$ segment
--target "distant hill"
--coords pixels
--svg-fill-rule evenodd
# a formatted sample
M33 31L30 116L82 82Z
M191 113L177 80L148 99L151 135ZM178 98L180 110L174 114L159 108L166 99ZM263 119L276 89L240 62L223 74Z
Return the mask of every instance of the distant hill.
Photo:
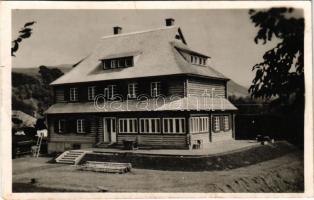
M227 90L228 96L242 97L246 97L249 96L248 90L249 89L237 83L232 80L230 80L229 82L228 80L227 86Z
M39 67L30 67L28 68L12 68L12 72L21 73L31 76L38 76ZM70 71L73 67L72 66L74 65L68 64L62 64L64 65L51 66L47 66L47 68L56 68L60 69L63 73L66 73Z

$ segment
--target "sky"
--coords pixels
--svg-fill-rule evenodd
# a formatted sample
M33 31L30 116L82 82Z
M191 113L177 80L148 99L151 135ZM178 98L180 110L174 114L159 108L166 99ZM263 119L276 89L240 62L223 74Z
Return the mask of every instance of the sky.
M233 9L209 10L201 9L199 10L14 10L12 14L12 40L18 37L18 32L26 22L33 21L37 22L33 27L33 34L30 38L23 40L18 51L12 61L13 68L22 68L37 67L41 65L52 66L67 64L73 64L90 54L95 47L102 36L113 35L112 27L119 26L123 28L122 32L125 33L150 29L156 29L165 26L164 18L175 18L175 25L180 26L187 43L190 48L205 54L211 57L211 63L214 68L243 86L249 86L255 74L251 70L254 65L262 61L262 57L265 52L275 46L278 41L274 41L265 45L254 43L254 38L258 30L252 23L249 18L248 10L238 9Z

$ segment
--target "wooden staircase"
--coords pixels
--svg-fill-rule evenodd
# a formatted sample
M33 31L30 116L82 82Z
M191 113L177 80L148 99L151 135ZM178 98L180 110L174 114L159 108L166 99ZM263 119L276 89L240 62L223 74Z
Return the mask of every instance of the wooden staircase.
M66 151L64 152L59 156L55 159L57 163L68 164L70 164L75 165L79 163L79 162L84 156L87 152L86 151L78 150L69 150L71 151Z

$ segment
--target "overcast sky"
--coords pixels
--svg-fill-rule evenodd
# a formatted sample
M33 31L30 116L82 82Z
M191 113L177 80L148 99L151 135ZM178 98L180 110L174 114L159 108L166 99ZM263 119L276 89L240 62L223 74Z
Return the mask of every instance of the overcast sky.
M32 36L22 42L19 50L13 60L13 67L37 67L41 65L52 66L63 64L73 64L88 55L96 45L101 36L112 35L112 27L117 25L123 27L123 33L158 28L164 26L164 19L170 17L175 19L175 24L181 27L182 31L189 46L194 49L206 54L212 58L213 67L238 83L248 87L255 74L250 70L254 64L261 62L263 53L274 46L275 42L265 45L255 45L254 40L257 30L253 25L249 19L248 10L151 10L147 11L143 10L15 10L12 15L12 38L16 38L21 27L27 22L34 20L38 22L33 26L34 31Z

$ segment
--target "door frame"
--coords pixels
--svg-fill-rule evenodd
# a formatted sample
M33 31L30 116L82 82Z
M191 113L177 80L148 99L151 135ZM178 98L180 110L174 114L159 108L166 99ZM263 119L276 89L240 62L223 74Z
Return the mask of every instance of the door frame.
M117 140L117 136L116 138L117 132L117 122L116 117L103 117L103 141L101 142L108 143L115 143ZM107 129L107 119L110 119L110 123L111 127L110 132L106 133L108 134L108 139L109 137L108 141L105 141L105 136ZM113 129L113 126L115 128ZM116 131L112 131L114 130L115 130Z

